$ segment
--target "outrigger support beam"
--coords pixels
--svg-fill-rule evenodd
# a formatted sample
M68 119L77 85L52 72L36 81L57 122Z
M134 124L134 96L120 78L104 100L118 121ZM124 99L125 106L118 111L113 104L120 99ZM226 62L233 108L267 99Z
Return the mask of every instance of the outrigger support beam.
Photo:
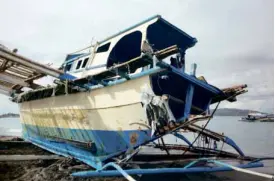
M245 155L239 147L233 140L226 136L224 137L225 139L225 143L226 143L234 148L241 156L245 156Z
M140 169L130 169L124 170L120 167L119 166L113 163L109 164L108 162L107 166L112 166L116 165L117 166L116 170L98 171L100 170L94 171L85 171L72 173L72 176L79 177L85 177L83 178L92 177L100 177L117 176L121 176L123 172L123 176L128 179L131 175L136 175L143 174L141 175L158 174L179 173L193 173L212 172L229 171L236 170L232 168L250 168L263 167L263 163L258 162L254 163L242 164L234 166L224 164L224 166L210 167L202 167L204 166L198 167L178 168L160 168ZM106 168L105 165L104 168Z
M135 181L135 179L133 178L118 165L116 163L112 162L109 163L105 164L101 169L94 171L78 172L72 174L72 176L81 177L92 177L89 175L93 172L96 173L100 175L104 175L105 172L109 172L107 171L102 171L105 169L109 167L113 167L117 170L113 170L119 174L116 176L120 176L122 175L129 181Z
M246 155L243 152L237 145L233 140L228 137L215 132L207 129L203 129L203 128L197 125L193 124L189 125L185 128L191 131L197 132L201 132L201 134L209 137L214 139L218 141L222 141L234 148L242 157Z
M69 74L67 74L62 71L48 66L31 60L25 57L19 55L15 53L4 48L1 48L0 46L0 58L5 60L7 61L5 62L10 61L16 64L22 65L28 68L34 69L36 71L43 74L48 75L65 80L68 79L74 79L75 77ZM6 63L5 64L2 66L6 66Z
M184 136L183 135L176 132L174 132L173 135L178 138L182 140L188 144L190 146L193 144Z

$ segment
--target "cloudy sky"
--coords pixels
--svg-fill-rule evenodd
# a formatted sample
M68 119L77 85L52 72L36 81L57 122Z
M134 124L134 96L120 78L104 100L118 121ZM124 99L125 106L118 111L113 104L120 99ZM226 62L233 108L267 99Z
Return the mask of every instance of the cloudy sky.
M232 0L228 1L214 0L201 1L187 0L162 1L132 0L103 0L97 1L87 0L49 0L45 1L29 0L15 0L11 1L0 0L0 43L12 48L18 48L20 54L44 63L52 63L57 67L62 63L66 54L88 45L94 40L100 40L156 14L160 14L167 20L198 39L197 45L187 52L188 67L195 61L198 65L197 75L204 75L209 82L219 87L225 87L237 84L248 84L250 92L239 97L239 101L235 103L223 103L221 107L232 107L273 112L274 103L274 63L273 59L274 39L273 0ZM9 112L18 112L17 106L9 101L5 96L0 95L0 113Z

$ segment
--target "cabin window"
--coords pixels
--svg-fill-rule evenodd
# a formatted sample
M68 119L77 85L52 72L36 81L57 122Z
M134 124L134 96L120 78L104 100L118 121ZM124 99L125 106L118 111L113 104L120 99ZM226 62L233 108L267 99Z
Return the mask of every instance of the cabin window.
M82 66L82 68L85 68L89 58L85 58L87 59L84 59Z
M78 61L76 68L76 70L80 68L82 61L81 59L80 61Z
M71 71L70 70L72 66L72 64L67 64L65 67L65 72L67 71Z
M110 44L111 43L108 43L103 45L99 47L98 46L96 53L107 52L109 50Z
M112 65L117 64L125 62L137 57L140 56L141 52L141 45L142 33L139 31L135 31L121 38L113 48L110 53L107 63L107 67L114 66Z

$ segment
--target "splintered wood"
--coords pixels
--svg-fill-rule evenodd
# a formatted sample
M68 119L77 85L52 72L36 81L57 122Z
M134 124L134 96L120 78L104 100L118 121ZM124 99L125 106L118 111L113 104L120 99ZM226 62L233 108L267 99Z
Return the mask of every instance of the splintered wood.
M0 93L7 95L11 95L13 93L20 93L23 87L27 87L32 89L36 89L40 86L34 83L32 81L47 75L58 77L62 72L42 64L40 64L15 53L18 51L11 51L4 46L0 46Z

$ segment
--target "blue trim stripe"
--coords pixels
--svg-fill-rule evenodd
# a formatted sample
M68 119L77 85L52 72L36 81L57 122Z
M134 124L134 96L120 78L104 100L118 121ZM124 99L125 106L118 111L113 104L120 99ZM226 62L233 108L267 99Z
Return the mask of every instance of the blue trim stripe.
M161 174L181 174L186 173L184 174L193 173L203 173L231 171L235 171L229 165L224 164L224 166L206 167L208 166L200 166L188 168L178 168L180 167L172 168L148 168L128 169L124 170L127 174L132 175L147 175L154 174L155 176L151 178L157 178L156 175ZM102 170L100 171L82 171L73 173L72 176L85 178L92 177L104 177L117 176L121 176L121 173L117 170ZM251 168L264 167L263 163L260 163L256 162L258 163L253 163L234 165L233 166L240 168ZM205 180L205 174L201 174L203 175L199 175L195 176L196 180ZM213 162L219 163L218 162L214 160ZM164 178L168 178L167 176ZM161 177L160 175L159 178Z
M215 94L223 94L223 93L220 89L216 88L215 87L200 80L195 77L192 76L182 72L178 70L174 67L167 64L168 67L169 65L169 69L174 73L189 81L191 83L196 84L194 85L199 86Z
M151 75L162 71L165 71L165 69L159 67L155 67L157 68L154 68L141 72L137 74L129 75L129 78L132 79L136 79L147 75ZM101 88L106 86L110 86L126 82L127 81L129 81L125 78L120 78L120 79L108 82L107 82L105 86L101 85L95 85L89 86L89 90L90 88L91 90Z
M67 73L63 73L65 74L61 74L58 78L61 80L73 80L77 78L77 77L74 76Z
M50 151L50 149L69 155L73 155L80 160L79 154L89 157L91 156L101 160L102 161L108 158L116 153L124 152L128 149L142 144L152 138L151 137L150 130L116 130L112 131L104 130L94 130L78 129L74 129L55 127L42 127L34 125L22 124L23 132L24 137L32 141L32 139L36 140L36 143L43 146ZM74 142L89 143L95 143L96 148L96 152L92 153L92 150L86 150L82 147L75 146ZM136 139L132 141L133 135Z
M233 140L226 136L225 137L225 143L226 143L234 148L241 156L245 156L245 154L243 152Z

